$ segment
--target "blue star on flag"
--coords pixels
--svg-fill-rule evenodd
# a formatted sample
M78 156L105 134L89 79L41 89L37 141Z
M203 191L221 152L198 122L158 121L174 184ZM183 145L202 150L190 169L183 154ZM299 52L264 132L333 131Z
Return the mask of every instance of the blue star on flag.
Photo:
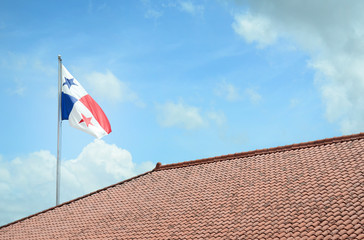
M72 85L73 85L77 86L78 85L74 83L74 78L69 79L65 77L65 83L64 81L63 85L67 85L69 88L70 89Z

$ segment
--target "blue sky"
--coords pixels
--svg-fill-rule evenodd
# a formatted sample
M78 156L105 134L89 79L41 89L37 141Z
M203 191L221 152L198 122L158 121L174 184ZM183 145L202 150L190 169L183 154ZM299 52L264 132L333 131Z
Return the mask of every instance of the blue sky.
M359 10L364 8L362 1L351 1L349 5L343 1L276 1L191 1L187 0L165 1L61 1L13 1L3 0L0 4L0 102L2 131L0 141L0 225L7 223L53 206L55 202L55 162L57 135L57 56L62 54L63 64L101 106L109 119L113 132L100 141L69 126L67 121L63 122L61 201L66 201L152 169L158 161L164 164L296 143L361 132L364 127L364 53L364 18Z

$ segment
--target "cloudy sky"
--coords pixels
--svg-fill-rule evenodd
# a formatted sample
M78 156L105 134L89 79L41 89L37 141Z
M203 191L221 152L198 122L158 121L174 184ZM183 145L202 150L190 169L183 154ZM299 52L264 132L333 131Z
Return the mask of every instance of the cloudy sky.
M157 162L171 163L308 141L360 132L364 130L364 30L364 1L293 1L289 0L231 1L149 0L131 1L101 0L61 1L35 1L1 0L0 5L0 103L1 113L0 123L2 127L0 142L0 226L55 205L55 175L57 132L57 55L62 55L64 64L102 108L110 120L112 133L100 140L70 127L67 121L63 122L61 196L63 202L153 169Z

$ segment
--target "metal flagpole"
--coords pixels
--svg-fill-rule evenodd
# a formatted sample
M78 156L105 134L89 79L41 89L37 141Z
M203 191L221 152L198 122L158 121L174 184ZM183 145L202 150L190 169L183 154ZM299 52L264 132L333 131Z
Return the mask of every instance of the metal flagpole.
M61 108L61 103L62 97L61 99L62 89L62 60L60 55L58 55L58 63L59 67L58 80L58 119L57 140L57 156L56 177L56 205L59 205L60 193L60 171L61 151L61 139L62 129Z

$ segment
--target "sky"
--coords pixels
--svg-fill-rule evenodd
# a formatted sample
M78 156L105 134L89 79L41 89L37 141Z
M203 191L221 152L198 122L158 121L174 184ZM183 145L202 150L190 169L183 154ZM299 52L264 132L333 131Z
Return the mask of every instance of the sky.
M57 107L58 55L62 56L63 64L102 108L110 121L112 132L100 140L69 126L67 120L62 123L61 194L60 201L64 202L153 169L158 161L164 164L173 163L358 133L364 130L364 30L364 1L311 0L305 1L277 0L243 1L195 0L147 0L123 1L109 0L49 1L1 0L0 5L0 123L2 127L0 142L0 226L51 207L55 205L57 133Z

